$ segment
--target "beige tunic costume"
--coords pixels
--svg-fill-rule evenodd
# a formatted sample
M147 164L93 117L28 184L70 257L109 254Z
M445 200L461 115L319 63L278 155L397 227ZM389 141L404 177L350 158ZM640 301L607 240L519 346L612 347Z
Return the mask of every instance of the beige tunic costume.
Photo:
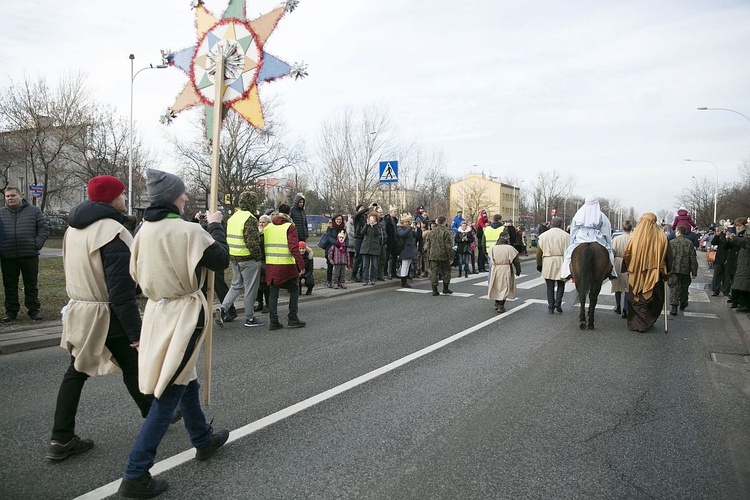
M611 281L611 292L628 292L628 272L621 272L622 264L627 244L630 239L631 235L630 233L624 233L612 239L612 247L615 258L615 269L617 272L617 279Z
M204 324L210 317L206 300L202 292L195 270L205 251L215 240L198 224L190 223L178 218L167 218L153 222L144 222L133 243L130 265L131 276L140 286L148 301L144 313L139 352L139 389L145 394L154 394L158 399L174 377L174 385L185 385L197 378L195 366L204 336L200 336L191 352L187 352L192 335L196 328L201 310L204 310ZM186 354L190 358L178 375L177 371Z
M488 253L488 258L492 264L492 272L488 286L488 300L503 300L515 298L516 289L515 280L512 264L513 260L517 257L518 252L513 246L506 244L501 245L495 245L491 247Z
M65 233L63 241L63 256L66 284L66 291L70 299L63 311L61 347L65 348L75 358L74 369L90 376L102 375L120 371L111 353L105 346L110 320L109 296L101 256L99 249L118 237L130 247L133 240L129 232L120 223L108 218L97 221L82 229L69 228ZM67 258L68 253L80 253L86 249L95 249L85 258Z
M542 278L553 280L560 280L561 270L563 262L563 257L567 248L570 244L570 234L559 228L552 228L542 233L538 238L538 248L542 253Z

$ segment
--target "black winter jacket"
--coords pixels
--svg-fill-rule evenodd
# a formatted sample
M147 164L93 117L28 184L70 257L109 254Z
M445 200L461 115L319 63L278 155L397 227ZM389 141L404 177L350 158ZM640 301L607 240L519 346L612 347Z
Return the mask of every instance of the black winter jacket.
M101 257L108 294L111 314L107 337L112 338L126 336L132 342L138 341L140 337L141 325L141 318L136 299L136 285L130 275L129 268L131 254L128 245L116 236L113 240L98 249ZM74 229L83 229L97 221L109 218L121 224L126 221L127 217L116 210L109 204L87 201L72 208L69 217L69 226ZM74 251L89 252L97 249L74 249ZM80 258L88 259L89 255L84 255ZM67 253L66 258L75 258Z
M0 209L0 215L4 228L4 236L0 257L7 259L38 256L49 235L49 227L47 219L38 207L31 205L24 199L19 209L12 209L6 206Z
M305 198L299 194L295 196L290 212L290 215L297 229L299 241L306 241L308 237L308 226L306 214L304 208L299 208L299 201Z

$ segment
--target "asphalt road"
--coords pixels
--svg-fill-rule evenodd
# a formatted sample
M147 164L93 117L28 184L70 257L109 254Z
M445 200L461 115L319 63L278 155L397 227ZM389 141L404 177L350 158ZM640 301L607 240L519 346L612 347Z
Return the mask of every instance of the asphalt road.
M259 499L318 498L414 499L439 498L750 498L750 375L746 349L729 318L725 303L695 288L688 311L702 316L671 318L668 336L660 326L645 335L626 330L625 321L611 312L613 296L601 295L595 331L579 331L573 292L565 295L564 314L547 315L543 285L531 286L538 275L527 262L517 300L508 303L509 312L499 317L486 299L480 276L452 284L453 296L431 297L427 280L415 281L413 291L385 288L304 304L299 316L309 324L305 329L269 332L232 323L215 334L212 404L205 412L217 428L231 428L230 442L207 463L195 462L184 428L172 426L161 446L154 471L171 483L163 498ZM49 348L0 356L3 434L0 464L1 498L100 498L114 491L142 419L117 375L87 381L78 416L78 434L96 440L94 450L60 463L44 462L58 384L69 362L63 349ZM708 281L703 269L698 281Z

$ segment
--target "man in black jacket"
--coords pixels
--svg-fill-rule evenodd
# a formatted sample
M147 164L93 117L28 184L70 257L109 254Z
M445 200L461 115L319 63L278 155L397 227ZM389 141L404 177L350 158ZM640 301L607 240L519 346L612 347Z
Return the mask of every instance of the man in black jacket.
M94 443L89 439L82 439L75 435L75 420L79 401L85 381L91 376L121 370L124 383L144 418L148 415L154 396L141 394L138 385L138 353L136 349L140 341L141 318L136 299L136 285L129 272L131 234L123 227L126 209L125 186L119 179L109 176L97 176L88 183L89 200L71 209L63 250L63 256L69 300L63 316L63 331L61 345L71 354L71 362L60 385L50 446L46 455L47 460L61 461L71 455L84 452L92 448Z
M712 296L717 296L722 293L726 296L730 296L730 291L731 281L727 262L729 251L725 228L720 226L710 242L710 245L716 246L716 251L713 269L712 292Z
M37 281L39 264L39 253L49 235L49 228L47 219L38 207L31 205L23 198L19 189L15 187L8 187L4 190L6 206L0 209L0 214L4 227L4 238L0 257L5 293L5 305L6 313L1 321L6 322L15 320L20 310L18 291L19 276L23 275L24 295L24 303L32 320L41 320Z
M308 237L308 226L306 214L304 206L305 206L305 199L302 193L297 193L292 204L290 215L297 229L299 241L306 241Z

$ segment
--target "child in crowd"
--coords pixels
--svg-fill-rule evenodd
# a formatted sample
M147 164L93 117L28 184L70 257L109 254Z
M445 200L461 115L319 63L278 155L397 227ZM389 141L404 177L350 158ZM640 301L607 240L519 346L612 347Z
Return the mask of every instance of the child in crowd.
M348 250L348 241L347 234L343 231L339 231L337 239L337 244L329 246L328 253L328 262L333 265L333 289L341 288L346 290L345 277L346 269L351 267L351 262Z
M300 294L302 291L302 287L306 285L307 289L304 295L311 295L314 285L314 274L313 276L314 263L313 250L306 245L304 241L299 241L299 247L305 266L305 273L299 277Z

